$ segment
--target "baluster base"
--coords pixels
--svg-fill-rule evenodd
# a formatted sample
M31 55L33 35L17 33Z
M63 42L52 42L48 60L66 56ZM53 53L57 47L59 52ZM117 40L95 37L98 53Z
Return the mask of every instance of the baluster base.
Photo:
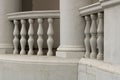
M86 52L85 54L85 58L90 58L90 52Z
M103 60L103 53L98 53L97 58L99 60Z
M42 51L38 51L37 55L39 56L43 56L43 51L41 50Z
M57 50L56 55L57 57L70 58L80 58L78 59L83 58L85 52L85 48L84 47L76 46L60 46Z
M47 56L53 56L53 52L52 51L48 51Z
M96 59L97 58L97 54L95 53L91 53L90 58L92 59Z
M21 50L20 55L26 55L26 51L25 50Z
M33 55L34 53L33 49L32 51L31 49L29 52L28 50L28 55Z

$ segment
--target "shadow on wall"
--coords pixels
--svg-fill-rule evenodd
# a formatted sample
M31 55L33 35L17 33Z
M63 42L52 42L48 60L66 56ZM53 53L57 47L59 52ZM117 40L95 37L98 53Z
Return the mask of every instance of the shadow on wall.
M22 0L22 11L26 11L37 10L59 10L59 0Z
M32 9L32 0L22 0L22 11L31 11Z
M32 0L32 4L33 4L32 10L59 10L59 0Z
M22 0L22 11L26 11L37 10L59 10L59 0ZM93 0L93 3L100 1L98 0Z

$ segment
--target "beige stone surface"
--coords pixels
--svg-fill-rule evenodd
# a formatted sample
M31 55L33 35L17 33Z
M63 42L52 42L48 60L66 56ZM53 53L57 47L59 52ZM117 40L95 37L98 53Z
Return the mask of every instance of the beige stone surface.
M107 63L106 63L102 61L93 60L87 59L81 59L79 64L78 75L78 80L120 80L120 69L119 71L120 67L119 65L114 65Z
M99 1L100 0L92 0L94 4L95 3Z
M78 64L79 60L77 59L67 59L52 57L47 57L31 56L19 56L15 55L17 56L4 55L0 55L0 65L1 63L0 70L0 80L77 80L78 74Z

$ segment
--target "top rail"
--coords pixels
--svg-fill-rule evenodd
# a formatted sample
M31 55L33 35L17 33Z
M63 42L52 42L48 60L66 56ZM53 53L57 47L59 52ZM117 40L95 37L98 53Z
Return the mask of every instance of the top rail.
M98 2L93 4L80 8L79 9L81 17L82 16L89 15L90 14L97 13L103 11L103 7L102 7L100 2Z
M48 10L46 11L30 11L22 12L8 13L7 15L9 20L18 19L26 19L30 18L34 19L35 18L40 18L38 17L43 18L49 18L50 17L55 18L59 18L60 17L60 13L59 10Z

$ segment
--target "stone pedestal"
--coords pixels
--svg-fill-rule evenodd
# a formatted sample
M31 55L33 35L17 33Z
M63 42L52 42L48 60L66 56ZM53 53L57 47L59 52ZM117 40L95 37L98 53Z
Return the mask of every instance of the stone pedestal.
M104 8L105 6L104 13L105 18L104 21L104 61L107 62L114 64L120 64L120 1L118 0L112 1L114 0L109 0L111 1L107 1L103 3Z
M83 57L84 51L85 51L84 44L84 22L83 18L79 16L79 8L83 7L84 6L88 5L92 3L92 0L60 0L60 21L61 19L60 24L60 45L56 54L58 57L73 58L78 58Z
M13 27L10 22L9 22L7 17L7 13L12 12L20 11L21 9L21 0L0 0L0 54L5 53L10 53L12 51L13 47L13 42L12 44L13 37L12 33L13 35Z

